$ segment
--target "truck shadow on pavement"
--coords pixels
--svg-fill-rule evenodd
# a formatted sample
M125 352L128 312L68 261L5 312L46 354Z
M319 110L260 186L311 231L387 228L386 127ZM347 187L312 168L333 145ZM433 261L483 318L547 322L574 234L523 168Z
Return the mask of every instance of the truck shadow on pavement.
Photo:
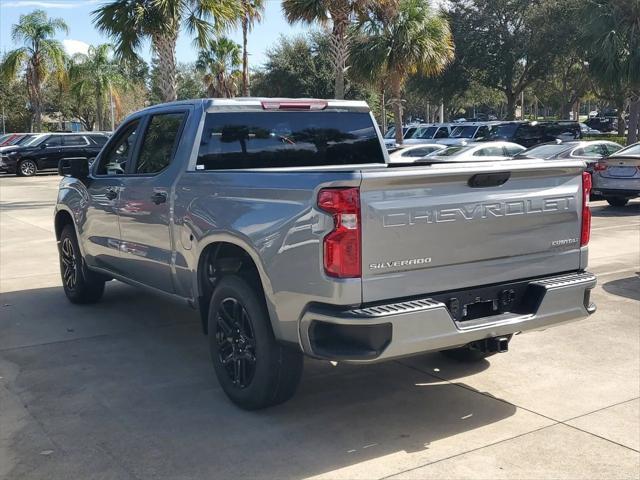
M640 301L640 272L636 272L634 276L614 280L603 284L602 288L607 292L616 295Z
M232 405L219 387L210 364L206 339L202 334L197 313L183 305L112 281L101 304L80 307L68 303L59 287L16 291L2 294L0 324L0 398L8 428L4 435L9 453L8 478L233 478L298 478L324 474L328 477L377 477L396 473L417 462L423 464L481 446L500 434L489 426L512 416L515 406L479 393L463 384L449 383L401 361L364 366L340 365L333 367L326 362L309 360L297 395L288 403L262 411L245 412ZM489 367L486 361L469 368L455 367L461 377ZM444 366L450 361L436 353L425 356L431 365L436 355Z

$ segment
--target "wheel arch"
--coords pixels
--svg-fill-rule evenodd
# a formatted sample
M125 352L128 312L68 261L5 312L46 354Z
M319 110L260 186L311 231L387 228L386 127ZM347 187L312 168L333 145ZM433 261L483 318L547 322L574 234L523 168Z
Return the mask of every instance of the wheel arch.
M59 240L63 230L66 225L72 225L75 231L75 224L72 214L67 210L63 209L59 209L56 213L54 219L54 228L57 242Z
M202 245L198 258L196 274L194 283L199 308L203 331L206 335L208 318L209 302L213 290L217 284L225 275L236 274L244 278L253 286L263 298L268 311L272 328L277 338L278 329L276 317L269 299L272 293L270 282L259 256L249 245L234 237L225 236L211 239Z

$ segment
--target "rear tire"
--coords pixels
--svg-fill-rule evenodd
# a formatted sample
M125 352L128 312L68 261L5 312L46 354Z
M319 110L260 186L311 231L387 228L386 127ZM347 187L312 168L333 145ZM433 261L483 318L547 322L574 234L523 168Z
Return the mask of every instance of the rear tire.
M628 202L629 200L628 198L620 197L607 197L606 200L609 204L610 205L616 207L621 207L625 206Z
M20 161L17 167L17 172L16 172L18 176L35 176L38 170L36 162L32 160L27 159Z
M100 300L104 292L105 284L105 279L100 275L87 269L81 254L74 229L72 225L66 225L63 229L58 243L61 274L64 291L67 297L72 303L79 304L83 304L94 303Z
M239 276L229 275L222 279L212 294L208 317L208 334L211 357L216 375L223 389L232 402L245 410L254 410L269 407L286 401L294 395L301 377L303 366L303 357L301 352L284 346L276 341L271 326L264 300L248 282Z

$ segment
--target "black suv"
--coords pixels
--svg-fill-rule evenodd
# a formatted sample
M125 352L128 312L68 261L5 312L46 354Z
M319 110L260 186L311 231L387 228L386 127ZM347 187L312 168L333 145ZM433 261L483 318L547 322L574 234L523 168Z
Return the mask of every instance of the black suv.
M38 171L57 170L60 160L70 158L85 158L90 162L94 159L108 139L108 134L99 132L80 132L76 133L61 133L39 134L23 144L4 152L0 153L0 171L17 174L19 176L34 176Z
M537 122L519 121L513 121L511 122L505 122L492 125L489 135L488 140L503 140L517 143L528 148L539 144L557 140L568 141L581 138L581 131L578 122L568 121Z

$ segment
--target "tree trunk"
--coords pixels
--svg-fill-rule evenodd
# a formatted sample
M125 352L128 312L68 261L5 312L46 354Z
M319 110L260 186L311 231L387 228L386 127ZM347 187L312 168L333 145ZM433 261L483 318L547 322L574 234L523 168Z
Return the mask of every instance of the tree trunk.
M157 33L152 36L152 44L158 60L156 68L158 69L157 81L162 101L167 102L175 101L177 98L177 83L176 58L176 45L178 34L178 30L177 26L169 24L163 33Z
M96 96L96 109L97 125L98 131L104 131L104 108L102 94L100 91Z
M516 103L518 95L512 92L504 92L507 100L505 116L505 120L515 120L516 107Z
M618 125L617 130L617 135L624 136L626 128L624 117L624 100L616 100L617 117L617 121Z
M249 90L249 79L248 56L247 46L248 26L248 20L246 14L247 13L243 13L242 22L243 48L243 62L242 85L242 96L247 97L250 95Z
M383 135L386 134L387 128L386 107L385 88L384 81L382 81L380 86L381 112L381 124Z
M393 97L392 101L394 114L395 134L395 140L397 144L403 144L403 124L402 119L401 86L401 77L397 74L393 74L391 80L391 88Z
M344 77L348 52L348 41L346 33L348 21L348 14L344 18L338 17L334 19L334 24L332 34L332 50L334 65L335 80L334 85L334 97L337 99L344 99L345 84Z
M640 97L639 97L632 100L630 104L630 110L628 130L627 144L630 145L638 141L640 124Z

